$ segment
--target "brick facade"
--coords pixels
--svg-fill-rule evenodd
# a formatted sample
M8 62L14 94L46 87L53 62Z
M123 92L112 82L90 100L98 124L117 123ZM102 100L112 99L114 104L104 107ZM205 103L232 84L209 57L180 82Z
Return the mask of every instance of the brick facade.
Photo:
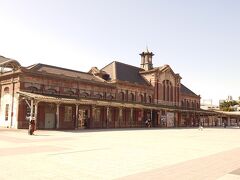
M17 61L6 58L0 61L0 65L11 68L12 66L12 71L2 71L0 78L1 87L0 126L19 128L28 128L28 116L36 120L38 129L70 129L93 128L118 128L145 127L145 123L146 119L150 119L153 127L173 127L197 125L199 123L201 111L200 108L200 97L181 84L181 77L173 71L169 65L154 68L152 64L152 58L153 54L147 51L141 54L141 68L140 68L114 61L100 70L94 66L88 73L42 64L38 64L27 67L22 67Z

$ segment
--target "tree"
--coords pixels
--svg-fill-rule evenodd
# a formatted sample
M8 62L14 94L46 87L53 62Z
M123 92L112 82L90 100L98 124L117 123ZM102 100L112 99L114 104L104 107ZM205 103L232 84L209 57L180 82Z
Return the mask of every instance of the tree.
M232 101L224 101L224 102L220 104L220 110L225 111L234 111L234 110L233 106L238 105L238 102L234 100Z

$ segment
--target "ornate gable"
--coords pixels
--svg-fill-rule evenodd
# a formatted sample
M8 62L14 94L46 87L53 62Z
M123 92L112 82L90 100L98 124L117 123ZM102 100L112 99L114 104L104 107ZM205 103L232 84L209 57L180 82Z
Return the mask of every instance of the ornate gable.
M169 81L175 86L179 85L180 83L181 78L179 74L174 73L174 72L170 66L169 65L165 65L161 67L159 67L158 74L158 80L161 84L164 80L168 80Z
M161 83L165 80L167 80L171 82L173 86L178 86L180 83L181 78L179 74L174 73L174 72L169 65L164 65L164 66L152 69L153 70L147 71L143 71L139 73L148 81L152 84L154 84L156 82Z

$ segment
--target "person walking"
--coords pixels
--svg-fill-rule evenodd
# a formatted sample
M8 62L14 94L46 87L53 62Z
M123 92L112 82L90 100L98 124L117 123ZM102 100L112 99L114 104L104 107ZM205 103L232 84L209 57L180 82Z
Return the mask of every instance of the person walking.
M148 119L146 119L145 124L146 127L148 127Z
M148 126L150 129L151 125L151 119L148 119Z
M149 128L151 127L151 120L149 119L148 118L145 122L146 127Z
M227 127L227 123L225 122L223 124L225 129Z
M201 121L199 124L199 129L197 130L201 130L202 132L203 128Z
M29 121L29 126L28 133L29 135L33 135L33 134L35 130L35 119L34 121L33 119Z

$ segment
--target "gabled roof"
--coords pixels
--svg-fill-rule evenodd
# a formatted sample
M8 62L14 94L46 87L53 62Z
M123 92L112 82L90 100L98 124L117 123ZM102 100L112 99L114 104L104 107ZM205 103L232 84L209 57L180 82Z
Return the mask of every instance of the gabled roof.
M186 85L181 84L180 92L184 94L185 94L193 96L199 96L197 95L192 91L185 86Z
M121 62L113 61L113 62L109 64L103 68L101 69L110 75L111 80L115 80L126 81L131 83L135 83L143 85L148 85L149 83L141 76L139 72L143 70L142 69L137 67L122 63Z
M160 71L163 72L164 72L168 70L176 77L176 76L180 78L182 77L177 73L174 72L171 67L167 64L166 64L160 67L159 68Z
M78 78L86 80L101 82L103 81L99 79L99 78L89 73L73 70L68 69L54 66L44 64L38 63L40 64L33 65L26 68L32 71L43 72L44 72L57 75L62 75L70 77Z

